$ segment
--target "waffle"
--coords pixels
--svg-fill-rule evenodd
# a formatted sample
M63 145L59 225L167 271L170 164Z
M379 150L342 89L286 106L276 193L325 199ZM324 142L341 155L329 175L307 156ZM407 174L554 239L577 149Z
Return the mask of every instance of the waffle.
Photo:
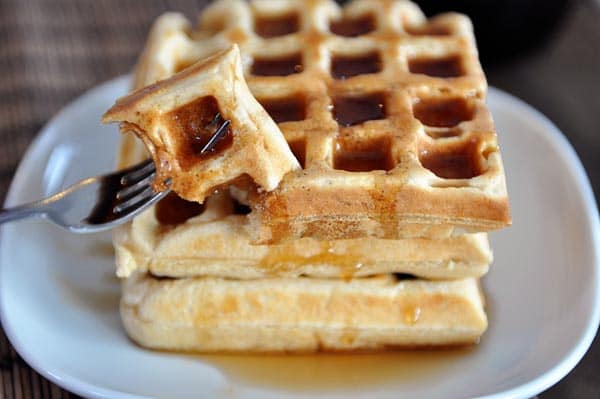
M201 202L219 187L249 177L264 190L274 190L284 174L300 167L278 127L251 94L242 73L238 47L234 45L171 77L138 90L118 100L114 106L105 113L103 122L121 122L121 130L135 132L144 142L152 155L157 171L156 175L157 189L164 189L164 182L170 179L170 187L181 196L189 200ZM227 120L231 123L222 127L222 135L211 141L221 125L217 122Z
M270 192L251 193L254 239L262 244L303 237L326 239L371 236L386 238L419 237L439 238L463 233L494 230L510 223L504 173L493 123L485 102L486 82L479 63L470 21L462 15L444 14L427 20L415 5L407 1L377 0L354 1L342 8L329 0L295 1L245 1L225 0L215 2L204 11L196 29L180 14L165 14L155 23L137 69L136 85L145 85L168 76L204 57L235 42L240 46L244 73L251 91L279 126L303 170L288 173L277 188Z
M390 240L373 238L321 241L310 238L305 238L274 245L252 245L250 229L246 213L249 209L232 200L227 191L209 197L204 206L182 200L172 195L159 203L154 209L136 218L132 223L119 227L115 233L115 245L117 272L118 277L128 277L134 272L148 272L157 276L180 277L210 276L241 279L253 279L275 277L297 277L301 276L339 278L345 279L387 273L404 273L431 279L451 279L481 276L487 272L492 256L485 233L463 235L439 240L417 239Z
M214 278L159 279L143 274L137 274L124 281L120 310L125 327L130 337L143 346L159 349L208 352L215 351L251 351L255 352L377 349L399 347L471 344L476 342L487 326L482 297L476 280L471 279L437 282L398 279L390 275L357 279L347 282L338 279L280 278L243 281Z
M485 106L486 83L477 59L470 23L466 18L452 13L428 20L408 1L354 1L342 9L332 1L217 1L207 8L195 29L181 14L167 13L155 22L133 77L137 89L168 77L235 43L239 44L243 71L250 90L278 125L302 169L286 174L278 187L269 193L232 187L210 197L205 203L163 207L173 196L114 232L118 274L124 278L120 314L129 336L143 346L160 349L194 351L297 351L370 349L475 343L488 326L477 278L486 272L491 258L486 233L462 234L500 227L509 222L504 174L491 118ZM129 166L148 156L132 132L123 136L118 165ZM371 120L351 124L338 111L346 105L368 109L373 102ZM461 169L475 170L478 176L461 176ZM436 282L405 275L449 279ZM347 73L348 65L359 74Z

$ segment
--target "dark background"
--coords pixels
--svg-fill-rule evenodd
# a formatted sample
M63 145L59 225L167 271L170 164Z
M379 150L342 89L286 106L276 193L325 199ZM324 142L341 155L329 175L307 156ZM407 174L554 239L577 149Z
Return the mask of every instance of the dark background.
M152 20L166 10L182 11L192 18L208 1L61 0L55 1L20 1L0 0L0 202L4 199L14 172L24 152L42 126L66 104L94 85L130 71L142 46ZM482 59L489 83L522 98L546 115L563 131L583 161L596 194L600 191L600 48L600 0L496 0L459 0L450 2L436 1L417 1L428 14L451 9L468 13L473 19ZM39 376L21 360L1 332L0 339L0 398L47 398L74 397ZM598 338L579 365L563 380L540 396L544 398L598 398L600 393L600 343Z

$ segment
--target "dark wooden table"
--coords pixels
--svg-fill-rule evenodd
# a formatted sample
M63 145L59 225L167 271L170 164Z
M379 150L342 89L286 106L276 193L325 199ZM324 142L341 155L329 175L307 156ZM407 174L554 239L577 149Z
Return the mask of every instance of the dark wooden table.
M38 0L28 1L0 0L0 143L0 201L4 200L12 177L22 155L43 124L67 103L89 88L108 79L129 72L135 61L153 19L166 10L177 10L193 17L207 1L154 1L118 0L90 1L67 0L51 1ZM517 60L486 68L490 83L520 97L547 115L566 134L584 163L596 193L600 192L600 9L600 1L574 1L558 29L547 43ZM42 378L21 360L2 333L0 337L0 398L64 398L73 396ZM582 362L563 380L543 394L541 398L597 398L600 394L600 342L596 340Z

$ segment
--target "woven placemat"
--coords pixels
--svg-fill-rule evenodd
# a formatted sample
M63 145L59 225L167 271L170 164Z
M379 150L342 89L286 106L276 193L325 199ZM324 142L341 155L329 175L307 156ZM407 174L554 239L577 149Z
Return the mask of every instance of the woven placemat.
M208 1L152 1L120 0L87 1L73 0L46 0L10 1L0 0L0 201L4 201L13 174L26 149L46 122L65 105L88 89L102 82L130 71L144 42L152 21L163 12L169 10L182 11L192 19ZM61 389L36 373L17 355L2 330L0 338L0 398L72 398L78 397Z
M143 44L152 21L163 12L169 10L180 11L193 18L209 0L155 0L53 0L0 0L0 201L4 201L11 179L24 152L44 124L66 104L88 89L102 82L130 71ZM498 70L487 71L491 82L517 94L553 118L572 141L584 161L596 190L600 190L600 175L598 106L600 98L597 94L600 52L596 51L600 31L597 25L600 10L593 0L580 0L558 45L521 62ZM0 330L0 398L68 398L77 397L49 382L34 371L17 355L4 334ZM596 397L600 386L597 374L600 368L600 350L597 342L572 375L540 397Z

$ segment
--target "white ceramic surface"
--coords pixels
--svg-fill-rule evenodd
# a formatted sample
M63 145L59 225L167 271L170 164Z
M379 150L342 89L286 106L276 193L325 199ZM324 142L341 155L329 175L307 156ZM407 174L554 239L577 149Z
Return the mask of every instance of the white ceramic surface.
M359 398L408 396L434 398L471 397L507 398L532 396L556 382L575 366L588 348L596 332L599 318L599 225L595 201L582 166L569 144L549 121L521 101L492 88L488 101L495 117L507 173L514 226L491 236L496 259L484 281L488 298L490 327L478 347L468 350L367 355L269 356L208 356L159 353L141 349L128 340L120 326L117 309L119 286L113 275L113 262L109 235L75 236L37 220L2 226L0 246L0 308L3 326L14 346L30 365L57 384L87 397L131 398L136 397L161 397L294 398L298 397ZM44 128L22 161L7 199L7 205L30 201L53 192L85 176L111 170L118 138L117 128L99 125L100 114L128 87L124 77L99 86L67 107Z

